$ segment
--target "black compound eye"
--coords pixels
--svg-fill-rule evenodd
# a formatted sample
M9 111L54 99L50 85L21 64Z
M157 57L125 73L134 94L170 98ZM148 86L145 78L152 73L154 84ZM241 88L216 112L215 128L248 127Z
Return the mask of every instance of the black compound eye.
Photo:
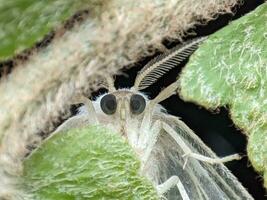
M112 94L108 94L103 97L102 98L100 102L100 105L103 112L109 115L111 115L115 113L117 108L117 104L116 97Z
M144 111L146 106L146 102L143 96L136 94L135 94L131 96L130 103L130 107L133 114L140 114Z

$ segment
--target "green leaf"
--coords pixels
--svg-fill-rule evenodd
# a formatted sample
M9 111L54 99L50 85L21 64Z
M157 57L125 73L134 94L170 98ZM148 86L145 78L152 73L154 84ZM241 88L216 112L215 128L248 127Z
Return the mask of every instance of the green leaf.
M105 199L137 199L146 199L151 200L158 199L157 193L151 183L144 177L139 175L140 163L132 149L121 136L101 127L92 126L84 129L74 129L64 133L57 133L43 143L41 147L33 152L31 156L24 161L24 175L23 177L25 190L32 199L60 200Z
M218 107L225 106L229 107L232 119L237 126L243 130L248 136L248 154L251 162L257 171L267 174L267 91L267 4L265 3L249 14L233 22L229 25L210 36L200 47L190 59L189 63L182 72L180 79L180 95L184 100L194 102L203 106L209 109L214 109ZM265 185L267 188L267 179L265 179Z
M0 60L6 59L12 57L16 53L20 52L25 49L33 47L35 43L39 41L47 34L63 21L67 19L79 10L88 8L88 4L96 0L26 0L0 0Z

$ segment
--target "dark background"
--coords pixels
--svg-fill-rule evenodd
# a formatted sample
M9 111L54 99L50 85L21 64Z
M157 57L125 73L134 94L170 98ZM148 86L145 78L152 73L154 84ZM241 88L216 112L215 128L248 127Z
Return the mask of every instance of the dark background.
M242 131L237 129L229 117L228 109L224 108L221 108L215 111L208 111L205 109L191 103L187 103L180 99L177 94L176 94L161 103L168 111L171 114L181 117L181 119L219 156L229 155L235 153L239 153L246 155L246 148L247 140ZM228 163L226 165L246 188L247 188L250 194L257 200L267 199L265 195L265 190L263 187L263 180L261 176L254 171L246 156L241 160ZM240 6L236 6L234 9L234 15L229 14L221 15L215 20L203 26L199 26L195 29L196 35L185 38L186 40L211 34L225 26L231 21L238 18L251 11L264 2L259 0L247 0ZM187 60L174 69L160 79L153 85L143 91L151 97L149 98L154 98L162 89L175 81L179 73L188 60ZM130 69L125 69L124 71L127 75L117 76L115 84L117 88L131 87L133 84L138 71L152 58L145 58ZM172 41L164 40L163 42L166 47L170 48L180 43L177 41Z

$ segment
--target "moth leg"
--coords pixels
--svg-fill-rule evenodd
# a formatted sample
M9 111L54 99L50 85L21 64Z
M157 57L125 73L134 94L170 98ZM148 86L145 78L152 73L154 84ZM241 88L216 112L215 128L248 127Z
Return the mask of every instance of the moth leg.
M235 154L227 156L220 158L213 158L202 155L195 153L192 152L192 151L183 140L176 132L174 129L167 124L163 122L162 121L162 126L165 131L172 137L185 153L183 157L186 157L186 160L184 166L184 168L186 164L189 157L195 158L196 159L200 161L207 162L211 164L221 163L230 161L235 160L241 159L241 157L239 154Z
M92 101L85 97L81 95L74 97L72 104L73 103L83 103L88 113L85 116L84 114L78 115L72 117L67 120L56 129L53 134L61 131L65 131L70 129L73 128L80 127L84 126L88 124L97 124L99 123L97 117Z
M80 96L74 97L74 102L72 103L83 103L87 111L89 116L90 116L91 121L95 124L98 124L99 123L97 117L95 109L93 104L91 100L86 97L82 95L78 95Z
M203 155L191 152L192 153L186 154L184 154L183 157L189 157L194 158L201 161L210 163L211 164L221 163L228 162L233 160L237 160L241 159L241 156L238 154L234 154L227 156L219 158L212 158L205 156L203 156Z
M168 179L168 180L161 184L157 186L157 190L159 195L161 196L169 190L174 187L177 186L178 189L183 200L190 200L190 199L183 185L178 176L173 176Z
M178 80L167 87L163 90L152 100L150 102L147 106L144 116L142 120L140 129L139 133L141 134L139 137L139 142L142 141L143 141L144 134L147 133L147 132L151 126L152 122L152 113L155 106L155 105L171 96L172 95L174 94L178 87Z

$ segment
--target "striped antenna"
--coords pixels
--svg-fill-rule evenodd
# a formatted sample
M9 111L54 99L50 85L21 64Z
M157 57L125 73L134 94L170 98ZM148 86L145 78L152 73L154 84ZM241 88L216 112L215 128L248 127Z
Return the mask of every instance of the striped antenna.
M186 44L179 45L177 46L165 53L160 55L149 62L138 74L135 80L135 82L133 88L136 90L142 90L150 86L166 73L175 67L179 64L196 50L198 46L202 41L206 39L206 37L200 37L202 38L195 39L185 43Z

